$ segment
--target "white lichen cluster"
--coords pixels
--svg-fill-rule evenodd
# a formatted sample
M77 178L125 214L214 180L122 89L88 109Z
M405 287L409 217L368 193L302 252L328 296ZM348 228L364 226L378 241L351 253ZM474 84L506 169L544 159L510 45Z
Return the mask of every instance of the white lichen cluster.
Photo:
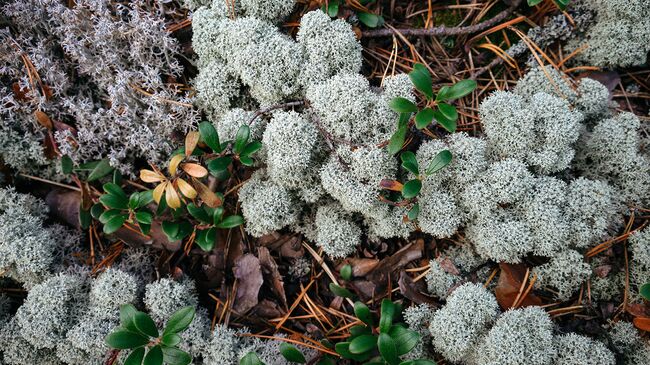
M582 364L607 365L615 365L615 355L602 343L590 338L572 333L568 334L554 333L554 326L549 315L541 307L529 307L514 309L501 313L495 297L479 284L468 283L457 288L449 296L445 305L434 313L429 328L433 348L448 360L454 363L472 365L512 364L517 365L547 365L551 364L574 365Z
M638 331L632 323L623 321L618 321L611 326L609 333L614 349L621 357L624 365L642 365L647 364L648 358L650 358L650 343L645 339L641 337Z
M461 246L454 246L447 249L429 263L429 270L425 278L427 283L428 292L442 299L447 297L448 293L455 289L459 285L468 281L472 281L472 273L479 282L485 280L489 274L489 267L479 267L488 261L480 257L475 253L470 245L466 244Z
M595 12L595 17L585 32L571 41L566 47L569 52L578 48L584 48L577 55L577 60L592 65L602 67L626 67L646 64L647 55L650 50L650 0L633 0L629 1L615 0L586 0L582 1L587 8Z

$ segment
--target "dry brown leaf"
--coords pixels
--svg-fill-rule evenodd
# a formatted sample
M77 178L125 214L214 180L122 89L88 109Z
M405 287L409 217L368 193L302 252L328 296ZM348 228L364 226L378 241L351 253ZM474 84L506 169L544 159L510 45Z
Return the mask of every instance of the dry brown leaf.
M57 146L53 135L51 131L48 131L44 138L44 155L49 159L55 159L59 157L60 153L60 152Z
M395 191L401 192L403 188L403 183L402 185L399 181L388 179L382 179L380 182L380 188Z
M208 172L206 168L198 164L192 163L186 163L181 165L181 168L189 175L196 178L201 178L207 176Z
M197 191L187 182L184 180L180 178L179 178L175 181L177 181L178 188L182 194L186 197L190 199L194 199L197 195Z
M198 131L191 131L186 135L185 142L185 156L188 157L190 156L196 147L198 143L200 136L200 135Z
M523 280L525 279L526 271L526 266L522 264L516 264L516 265L504 263L499 264L501 270L498 283L495 289L495 294L499 304L503 310L507 310L513 305L519 294ZM521 303L518 307L534 306L538 306L542 304L542 300L530 292L525 298L520 298Z
M593 270L596 275L601 278L605 278L611 272L612 268L612 266L610 265L600 265Z
M246 254L237 260L233 269L234 276L238 280L237 291L234 306L235 311L242 313L247 312L258 304L258 297L259 291L263 283L263 278L259 259L251 254Z
M180 163L184 158L184 155L179 154L172 157L169 163L168 169L171 176L177 175L176 174L177 170Z
M162 181L165 179L162 175L158 173L151 170L146 169L142 169L140 172L140 179L145 182L150 183L154 183Z
M160 184L154 189L153 194L154 201L158 204L159 204L165 190L168 183L168 182L165 181Z
M354 277L363 277L376 268L379 263L379 259L359 258L351 258L346 261L352 266L352 272ZM339 270L344 265L343 263L339 266Z
M422 293L425 291L423 281L414 282L412 278L404 271L401 271L400 276L398 283L399 288L402 295L417 304L427 303L428 304L435 304L436 302L434 299Z
M650 317L637 317L633 319L633 324L639 329L645 331L650 331Z
M49 130L53 130L53 124L51 120L47 114L39 110L38 110L34 112L34 115L38 123Z
M444 271L450 274L458 276L460 275L460 272L451 259L447 257L441 258L443 257L438 257L436 260Z
M202 201L207 205L212 208L216 208L222 204L222 200L204 184L197 179L193 179L192 182L194 187L197 191Z
M258 247L258 256L263 270L263 274L267 277L267 282L268 280L272 284L271 288L275 294L280 300L285 311L288 309L284 285L281 274L279 272L277 264L266 247Z
M180 208L181 204L181 201L179 196L174 186L170 183L167 186L165 190L165 194L167 205L172 209L176 209Z

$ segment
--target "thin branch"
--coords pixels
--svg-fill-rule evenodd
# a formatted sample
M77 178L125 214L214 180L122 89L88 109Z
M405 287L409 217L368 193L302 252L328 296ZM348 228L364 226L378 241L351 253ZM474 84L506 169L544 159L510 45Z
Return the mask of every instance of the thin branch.
M522 0L513 0L510 6L492 18L481 23L469 26L459 27L453 27L441 26L430 28L423 28L419 29L409 28L389 28L370 30L362 32L362 37L367 38L371 38L391 36L395 34L401 34L404 36L426 36L459 35L479 32L489 28L495 25L506 18L521 4Z
M302 100L296 100L298 101L293 101L280 104L276 104L256 111L252 118L247 122L249 126L259 117L270 112L271 111L279 109L283 109L291 107L295 107L304 105L304 101Z

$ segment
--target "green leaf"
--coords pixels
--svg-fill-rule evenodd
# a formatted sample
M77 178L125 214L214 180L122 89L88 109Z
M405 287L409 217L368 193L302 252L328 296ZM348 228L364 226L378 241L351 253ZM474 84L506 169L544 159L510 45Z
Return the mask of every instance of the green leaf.
M390 330L395 313L395 306L393 302L388 299L383 299L381 303L380 316L379 329L380 333L386 333Z
M80 205L79 212L79 218L80 228L84 229L84 230L89 228L89 227L92 222L92 217L89 210L84 210Z
M125 222L128 218L128 215L124 214L120 215L117 215L113 217L104 224L103 228L103 232L106 234L111 234L118 230Z
M354 354L361 354L370 351L377 346L377 338L373 335L363 335L358 337L357 337L351 341L349 347L349 351Z
M218 134L213 124L207 121L203 121L203 122L199 124L199 133L203 142L215 152L218 153L222 152L221 144L220 143Z
M118 215L122 214L121 210L115 209L109 209L111 210L102 211L104 212L100 215L98 219L102 224L106 224L109 220Z
M213 223L215 225L219 224L222 221L224 212L224 208L222 206L218 206L220 207L215 208L212 215Z
M139 225L141 231L144 235L148 235L150 233L151 225L141 223L137 224Z
M361 22L368 27L372 28L376 28L378 26L383 24L383 19L382 17L375 14L364 12L357 12L357 16L360 22Z
M236 227L244 223L244 218L238 215L230 215L232 216L225 217L221 222L216 225L217 228L227 229L231 228Z
M197 206L193 203L189 203L186 207L191 216L195 218L201 222L207 224L211 223L211 218L206 211L202 208Z
M426 107L418 112L415 117L415 124L417 129L423 129L430 125L433 120L434 116L434 112L432 108L428 107Z
M417 179L413 179L405 183L402 190L402 194L404 198L408 199L416 197L419 193L422 187L422 184L421 180Z
M553 1L560 10L564 11L568 5L570 1L571 0L553 0Z
M444 103L440 103L439 105L438 103L438 108L444 117L451 121L456 121L458 118L458 114L456 109L454 106Z
M283 341L279 346L280 352L285 359L290 362L301 363L301 364L306 362L304 355L294 346Z
M388 152L390 155L394 155L398 153L402 148L404 144L406 135L408 129L406 125L398 129L391 137L388 146Z
M334 294L345 298L353 298L354 294L350 291L349 290L338 285L330 282L329 287L330 291Z
M112 194L105 194L99 197L99 201L104 205L109 208L114 209L128 209L128 200L126 196L120 196Z
M145 348L143 347L139 347L131 352L131 353L126 359L123 364L124 365L141 365L145 354Z
M190 325L194 318L195 314L195 308L192 306L188 306L178 310L170 316L163 334L178 333L183 331Z
M347 281L349 281L352 277L352 267L348 264L347 264L343 266L340 271L341 278L342 278Z
M368 307L363 303L359 301L358 301L354 303L354 311L357 318L368 325L369 326L373 326L373 322L371 313Z
M404 355L411 351L417 344L420 340L420 336L417 332L413 331L401 326L393 325L388 333L395 343L398 356Z
M391 336L386 333L380 333L377 343L379 351L383 359L391 365L396 365L400 363L395 343Z
M645 299L648 300L650 300L650 283L646 283L641 286L639 291L641 296Z
M252 352L248 352L244 357L243 356L239 363L241 365L264 365L264 364L259 358L256 353Z
M338 15L339 9L339 1L337 0L330 0L328 4L327 5L327 9L324 9L323 10L323 11L327 10L327 14L332 18L336 17ZM323 4L323 8L326 6L324 5Z
M87 179L88 182L94 181L99 179L109 174L113 171L114 168L110 166L109 162L105 159L98 162L89 175Z
M413 66L413 70L408 74L409 77L416 89L426 96L429 101L433 98L432 79L429 70L422 64L418 63Z
M371 355L371 353L359 354L354 354L349 351L350 342L340 342L335 345L335 351L344 358L359 361L364 361L368 359Z
M409 210L407 214L407 219L408 217L409 221L415 221L417 218L419 214L420 210L419 204L417 203L416 202Z
M142 365L162 365L164 356L163 355L162 349L160 345L157 345L149 349L143 361Z
M153 216L151 213L143 211L139 211L135 213L135 217L138 222L142 224L151 225L153 220Z
M242 155L240 156L239 157L239 161L245 166L251 167L254 163L254 161L251 157Z
M400 363L399 365L436 365L436 362L432 360L422 359L418 359L414 360L406 361Z
M243 149L246 145L250 136L250 128L246 125L242 125L238 130L235 139L233 151L236 154L240 154Z
M140 208L152 203L154 201L153 196L153 190L146 190L148 191L143 191L138 193L139 198L138 201L138 206L135 208Z
M320 360L315 364L318 365L336 365L336 361L334 360L332 356L328 355L323 355Z
M192 357L186 352L177 348L173 347L162 347L164 362L169 365L189 365L192 361Z
M440 88L436 97L436 101L443 101L448 100L448 96L451 88L448 86L444 86Z
M179 223L175 222L167 221L163 221L162 224L162 229L165 234L170 241L174 241L178 240L176 238L178 234L180 227Z
M445 94L445 99L439 99L439 101L450 100L458 99L467 95L471 93L477 86L476 81L469 79L465 80L462 80L450 87Z
M105 339L106 344L110 347L116 349L128 349L140 347L145 345L149 343L149 338L143 335L124 329L119 329L109 334Z
M412 173L417 176L419 175L419 170L418 163L416 157L414 153L410 151L405 151L407 152L403 152L400 156L402 163L402 167L405 167L404 168Z
M93 205L90 210L91 216L95 219L99 220L99 218L104 212L104 208L102 204L97 203Z
M452 156L451 152L447 150L442 150L444 151L440 151L428 165L425 171L426 175L431 175L436 172L440 170L449 164L452 160Z
M151 317L147 314L143 312L136 312L133 318L134 323L136 328L142 333L151 337L155 338L159 336L158 330L155 323Z
M137 332L134 322L134 315L138 312L136 308L131 304L124 304L120 306L120 325L128 330L133 332Z
M63 174L67 175L71 173L72 173L73 167L73 162L71 158L67 155L63 155L61 158L61 167Z
M389 103L390 108L399 113L411 113L419 111L417 107L414 103L407 99L402 97L397 97L392 99Z
M117 185L121 185L122 181L123 181L123 177L120 171L119 170L115 170L113 171L112 182Z
M220 172L225 170L229 167L232 162L232 157L226 156L222 156L224 157L219 157L212 160L208 162L207 167L211 174L215 175Z
M199 247L206 252L211 251L214 247L216 239L216 233L217 233L215 228L209 228L211 229L199 230L197 231L197 235L196 242Z
M527 2L530 7L535 6L541 3L544 0L528 0Z
M259 141L254 141L247 144L242 151L240 155L242 156L246 156L250 157L253 153L257 152L262 147L262 143Z
M128 208L131 209L137 209L139 202L139 194L136 192L135 192L131 194L128 201Z
M171 333L169 334L163 335L161 338L161 343L166 346L169 347L173 347L179 344L182 340L181 336L175 333Z
M372 328L366 325L356 325L351 327L350 328L350 336L347 340L351 340L359 336L367 334L372 334Z
M446 118L439 110L434 110L433 113L434 118L438 123L439 124L450 133L454 133L456 131L457 125L455 120L451 120Z

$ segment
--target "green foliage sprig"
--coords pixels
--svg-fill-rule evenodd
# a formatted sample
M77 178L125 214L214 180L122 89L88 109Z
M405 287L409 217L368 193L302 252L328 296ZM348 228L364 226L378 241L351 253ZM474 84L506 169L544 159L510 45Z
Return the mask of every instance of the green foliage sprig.
M560 10L564 11L567 7L570 1L571 0L553 0L553 2ZM527 0L528 5L531 7L535 6L543 2L545 0Z
M384 18L380 15L354 9L352 9L355 13L360 22L370 28L376 28L384 24ZM330 0L326 3L321 6L321 10L326 13L332 18L337 17L341 6L341 0ZM360 4L364 6L373 2L375 0L359 0Z
M469 94L476 88L477 84L474 80L462 80L451 86L443 86L434 97L432 77L427 68L421 64L415 64L409 75L410 80L418 91L425 96L426 106L420 110L414 102L402 97L396 97L390 101L389 106L396 112L400 114L397 130L391 138L388 147L389 153L396 154L403 146L411 117L415 115L414 121L417 129L425 129L435 121L450 133L456 132L458 113L455 107L447 102L461 98Z
M182 341L180 333L187 329L195 317L195 307L184 307L171 315L161 334L152 318L147 314L137 310L131 303L120 306L120 326L108 335L105 339L106 344L113 349L130 350L130 354L126 358L123 365L186 365L192 362L192 356L177 347Z

